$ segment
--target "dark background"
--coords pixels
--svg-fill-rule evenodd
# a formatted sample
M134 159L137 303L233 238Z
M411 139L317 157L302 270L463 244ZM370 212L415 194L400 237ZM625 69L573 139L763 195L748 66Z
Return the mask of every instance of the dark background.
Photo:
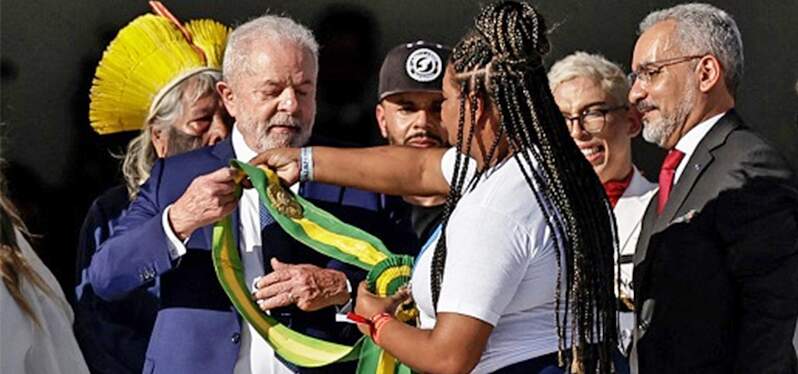
M103 49L121 27L137 16L149 11L146 1L55 1L1 0L0 5L0 56L2 60L0 155L6 160L5 171L9 192L33 232L41 235L35 246L71 297L78 230L91 200L107 188L120 182L119 163L111 154L120 152L134 133L99 137L88 125L88 91L93 73ZM378 140L373 115L376 91L375 76L384 53L398 43L423 39L452 45L463 33L483 2L473 1L393 0L367 0L338 2L285 0L259 1L163 1L182 20L210 17L232 26L268 11L284 13L315 29L322 45L317 131L325 135L334 135L354 143L367 144ZM795 166L798 149L795 145L797 102L794 85L798 76L798 54L793 47L798 41L798 1L710 1L734 15L742 32L745 49L745 73L737 107L748 123L774 142ZM534 2L547 18L553 50L546 60L547 65L576 50L599 52L628 69L638 23L649 11L674 5L676 1L600 1L554 0ZM635 161L650 176L655 176L663 153L638 139L635 145Z

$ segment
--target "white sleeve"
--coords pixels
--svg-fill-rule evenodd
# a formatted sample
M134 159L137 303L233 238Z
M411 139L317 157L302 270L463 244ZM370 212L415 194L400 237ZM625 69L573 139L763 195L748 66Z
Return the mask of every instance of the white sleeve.
M454 172L455 160L457 151L455 147L450 147L444 154L441 160L441 170L443 175L447 182L451 185ZM468 182L472 179L476 172L477 164L475 160L469 156L463 154L462 156L461 162L468 162L468 169L465 181Z
M527 248L531 247L529 235L517 224L509 220L505 215L484 207L477 206L469 207L464 211L459 211L448 225L446 238L447 250L444 273L437 311L456 313L473 317L495 326L508 305L512 301L527 270L531 256Z
M0 336L3 336L0 340L0 372L5 373L26 373L25 362L31 351L34 339L33 334L35 329L39 327L34 325L29 317L24 314L11 294L4 285L0 285ZM23 298L28 298L31 294L23 293ZM26 280L22 279L21 286L25 286Z
M184 241L180 241L176 234L174 232L169 222L168 215L170 208L171 210L172 205L168 205L164 210L162 217L162 223L163 229L168 239L167 244L169 252L170 257L173 261L184 255L187 251L186 246L187 241L188 243L189 237Z

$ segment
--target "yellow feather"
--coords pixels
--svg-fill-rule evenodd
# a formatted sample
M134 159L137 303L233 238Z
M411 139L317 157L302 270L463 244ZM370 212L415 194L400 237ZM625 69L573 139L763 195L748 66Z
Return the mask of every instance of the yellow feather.
M96 71L91 90L89 114L91 124L98 133L103 134L141 129L148 115L151 102L156 95L173 80L189 70L205 67L219 68L229 29L215 21L205 20L191 22L193 38L196 45L203 49L208 57L208 65L204 64L201 57L186 40L178 28L165 18L156 15L148 14L137 18L121 30L105 51Z

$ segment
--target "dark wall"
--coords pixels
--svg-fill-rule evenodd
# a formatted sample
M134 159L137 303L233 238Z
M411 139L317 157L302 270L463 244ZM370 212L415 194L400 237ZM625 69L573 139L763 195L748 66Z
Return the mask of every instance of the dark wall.
M9 162L7 173L11 195L19 204L33 230L43 235L38 249L64 285L71 285L77 231L90 201L103 190L119 181L118 163L109 153L121 151L131 134L101 137L92 132L87 122L88 89L93 72L102 51L118 29L138 15L148 11L147 1L13 1L0 1L0 54L3 63L0 114L3 125L0 131L6 139L0 145L2 157ZM795 144L798 103L794 87L798 72L798 55L792 47L798 40L798 25L793 21L798 12L798 2L728 0L712 1L735 16L743 34L746 59L745 75L739 97L738 109L751 125L773 141L793 161L798 157L798 148ZM674 5L675 1L618 0L598 1L557 0L536 2L549 22L553 51L547 59L547 65L576 50L599 52L628 68L638 22L651 10ZM416 39L425 39L453 44L469 25L481 2L473 1L386 0L374 1L360 0L341 3L365 9L375 17L378 57L395 44ZM174 14L183 20L210 17L232 25L270 10L289 15L308 25L314 24L323 11L334 5L325 1L272 0L268 1L185 1L164 1ZM362 72L363 92L359 94L354 110L370 111L374 102L376 66ZM654 177L662 155L656 148L639 141L635 149L636 162Z

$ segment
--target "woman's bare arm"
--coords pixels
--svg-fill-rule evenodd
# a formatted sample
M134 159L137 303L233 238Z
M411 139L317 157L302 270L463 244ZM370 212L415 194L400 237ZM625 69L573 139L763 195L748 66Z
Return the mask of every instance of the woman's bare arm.
M421 149L397 146L385 146L368 148L345 148L313 147L313 181L358 188L371 191L395 195L441 195L449 193L449 185L441 170L441 160L446 149ZM265 151L249 162L257 165L261 164L276 170L281 179L291 184L299 179L300 152L298 148L284 148Z

